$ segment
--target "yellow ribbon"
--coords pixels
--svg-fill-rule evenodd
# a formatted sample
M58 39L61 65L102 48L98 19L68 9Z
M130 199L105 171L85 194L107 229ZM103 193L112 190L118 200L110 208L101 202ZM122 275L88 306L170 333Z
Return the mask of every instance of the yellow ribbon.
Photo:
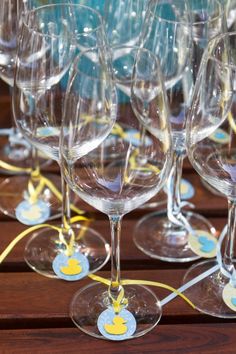
M46 185L56 197L60 201L62 201L62 195L60 192L49 179L40 174L40 170L38 169L34 170L33 172L31 168L22 168L11 165L0 160L0 168L1 168L14 172L26 172L31 174L28 185L29 199L29 200L32 204L36 202L39 194L40 194L44 187ZM70 207L75 213L80 214L84 214L84 211L81 210L72 204L70 204ZM36 188L34 187L33 182L33 181L38 180L38 184Z
M59 240L66 246L65 255L70 256L73 252L75 236L73 231L71 237L69 244L65 241L63 236L63 232L62 228L53 225L47 224L42 224L40 225L33 226L22 232L12 241L10 243L2 253L0 256L0 263L4 262L3 261L13 249L15 245L25 237L31 233L42 228L50 228L57 231L59 235ZM127 299L124 296L124 292L123 285L143 285L159 287L166 289L172 292L174 292L190 305L191 307L196 308L193 304L186 296L181 293L176 289L168 285L158 282L142 280L131 280L127 279L125 280L121 280L121 285L122 287L116 300L110 296L112 300L113 304L114 312L119 313L122 307L128 303ZM107 285L110 289L111 281L107 279L97 275L93 274L89 274L88 277L93 280L101 283ZM81 216L77 216L71 219L72 223L80 220L86 221L87 225L83 226L86 227L91 220L90 220L85 217ZM78 238L82 237L84 232L84 228L79 232ZM117 284L112 284L114 286Z
M60 241L66 246L66 253L68 254L72 254L73 247L74 243L73 235L72 234L73 243L72 243L71 239L69 244L68 245L63 236L63 231L61 227L59 227L49 224L39 224L41 225L36 225L29 228L20 233L14 240L10 242L10 243L2 253L0 256L0 263L4 262L3 261L12 250L19 241L20 241L31 233L42 228L50 228L57 231L58 232ZM73 223L79 221L84 221L88 222L90 220L89 219L83 216L78 216L71 218L71 223ZM77 238L82 238L82 233L80 233L85 231L82 229L79 234Z
M127 138L128 135L127 134L123 129L118 123L115 123L112 129L111 133L115 135L119 135L122 138Z
M14 166L5 162L1 160L0 161L0 168L10 171L15 172L24 172L29 173L31 172L31 168L23 168Z
M195 309L195 305L184 295L181 293L176 289L166 284L158 282L142 280L134 280L124 279L126 280L121 280L121 285L142 285L160 287L175 293L179 296L191 306L191 307ZM121 307L126 303L127 303L127 301L124 297L124 293L125 292L121 291L116 300L112 299L113 303L113 307L115 312L119 312ZM101 283L106 285L110 287L111 283L111 281L110 280L94 274L89 274L88 277L93 280Z
M228 120L232 129L233 129L233 130L236 135L236 125L233 117L231 112L229 112L228 116Z

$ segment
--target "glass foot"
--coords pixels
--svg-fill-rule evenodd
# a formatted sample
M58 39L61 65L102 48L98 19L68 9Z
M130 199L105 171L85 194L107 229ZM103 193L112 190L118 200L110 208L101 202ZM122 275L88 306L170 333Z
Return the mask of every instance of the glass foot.
M138 209L151 209L155 208L155 210L161 210L166 207L167 201L167 196L164 190L162 189L156 196L149 201L141 205Z
M200 178L201 182L205 188L213 194L218 196L220 197L224 197L224 195L212 186L206 181L202 178Z
M111 307L111 304L109 299L107 286L99 283L93 283L81 289L75 294L70 307L70 316L77 327L87 334L96 338L105 339L98 329L97 323L99 315L104 311ZM137 326L135 332L129 337L124 339L129 339L138 337L144 335L156 326L160 319L162 314L162 311L160 303L155 294L147 287L140 285L124 285L125 298L129 301L125 309L129 311L135 318Z
M25 141L23 137L16 143L10 143L9 136L3 134L0 138L0 160L8 164L12 165L21 169L32 168L32 162L31 147L29 143ZM45 167L49 165L51 161L46 155L39 153L38 156L38 160L40 167ZM3 174L12 175L25 174L25 171L12 171L8 169L0 168L0 172Z
M189 262L200 258L200 256L193 252L188 242L189 236L189 232L185 227L174 225L167 217L166 211L154 212L147 215L140 220L136 226L134 232L134 243L139 249L150 257L170 262ZM215 235L215 228L203 217L197 213L189 212L183 212L184 215L188 222L194 230L202 230Z
M16 209L22 201L26 199L24 194L27 193L28 189L29 175L19 176L18 174L17 176L7 177L0 185L0 210L6 215L11 217L16 218ZM46 203L50 209L50 214L48 220L56 219L61 216L61 201L51 192L47 186L45 186L38 197L38 199ZM53 174L44 173L44 176L50 180L55 186L59 191L61 188L61 180L60 176Z
M42 275L53 278L57 278L57 277L52 268L52 264L56 256L60 253L64 251L65 247L59 240L58 232L50 228L45 228L36 232L35 231L26 244L24 256L26 262L33 270ZM108 260L110 255L110 249L109 245L101 235L91 228L79 225L72 225L72 228L75 233L76 239L75 251L79 252L86 256L89 262L89 272L94 273L104 266Z
M222 293L225 286L229 283L229 279L224 276L219 269L199 282L187 289L184 293L193 303L200 312L213 316L221 318L236 318L236 311L231 310L224 302L222 298ZM193 265L187 272L184 277L183 282L184 284L190 281L204 272L217 265L216 260L206 260Z

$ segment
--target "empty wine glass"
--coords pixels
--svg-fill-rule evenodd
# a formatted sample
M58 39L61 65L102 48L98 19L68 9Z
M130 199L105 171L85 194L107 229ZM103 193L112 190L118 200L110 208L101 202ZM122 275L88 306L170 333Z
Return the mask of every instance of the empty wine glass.
M148 0L121 0L118 2L115 0L104 0L104 16L105 28L109 44L112 46L124 45L128 45L133 46L137 45L139 41L140 32L142 27L143 21L147 6Z
M184 278L184 283L193 280L192 287L186 290L186 294L193 302L199 311L215 316L225 318L236 318L236 308L235 297L236 293L235 270L235 227L236 205L236 181L235 177L236 155L235 145L236 139L235 109L236 59L235 55L236 33L232 32L217 37L210 42L205 54L199 72L188 117L186 131L187 147L189 159L200 176L228 199L228 224L225 241L222 248L218 247L217 259L200 262L192 266L187 272ZM224 145L211 138L220 129L229 137ZM201 240L201 244L195 240L197 247L214 249L214 240L206 238ZM198 282L193 281L199 275ZM224 232L219 241L220 246Z
M97 135L102 128L104 118L96 117L89 135L83 133L83 117L82 112L71 110L73 100L78 95L76 108L83 104L89 104L92 94L91 90L84 92L78 87L69 86L65 108L61 148L64 175L72 190L88 203L100 211L108 215L111 228L111 281L108 289L99 283L89 285L76 293L71 304L71 317L75 324L84 332L94 337L121 340L141 336L153 328L159 320L161 315L160 303L153 292L144 286L136 285L128 285L123 287L120 276L120 241L121 221L123 216L151 198L162 186L170 170L171 158L171 139L167 117L168 117L164 90L157 60L155 56L147 50L134 47L124 47L118 49L123 53L122 57L117 58L113 49L113 71L119 97L119 91L127 97L126 103L119 103L117 109L117 120L109 136L98 146L88 154L79 148L81 139L90 144L97 141ZM121 331L113 331L112 326L114 318L124 324ZM83 62L83 57L79 57L75 63L74 70ZM133 100L137 101L137 110L133 112L131 104ZM147 104L149 108L149 114L143 114ZM145 140L142 139L143 128L145 128ZM134 68L137 75L132 73Z
M204 49L210 39L218 33L223 33L225 26L225 15L219 0L191 0L187 2L179 0L170 3L165 0L150 1L141 37L141 46L153 51L159 59L165 82L170 110L170 119L172 132L174 155L173 165L167 183L167 210L157 211L147 215L139 221L134 233L134 241L138 248L151 257L171 262L185 262L194 260L205 255L192 248L189 242L189 237L195 232L207 235L215 235L215 229L208 220L198 213L191 211L184 211L183 207L189 204L181 201L181 180L183 160L186 155L185 128L186 115L190 105L192 92Z
M50 163L50 159L46 156L38 156L38 152L26 141L16 127L13 120L12 134L7 135L2 135L0 145L0 160L13 166L12 171L10 167L1 171L10 174L17 174L7 178L1 182L0 187L1 191L0 196L0 209L4 214L17 219L20 221L29 225L37 224L37 220L28 222L19 216L18 210L20 204L30 199L40 200L47 204L48 213L45 213L41 221L57 218L61 215L61 203L52 191L45 184L43 187L39 166ZM3 0L0 4L0 77L12 88L14 80L14 73L16 57L18 37L20 29L21 18L32 8L37 5L35 1L30 3L26 0ZM47 177L56 188L60 190L60 178L54 174L44 172L44 177ZM26 173L25 168L31 169L31 173ZM41 182L41 187L37 188L40 184Z
M40 7L27 13L27 19L23 21L16 67L15 82L13 96L14 115L19 129L22 133L35 147L44 152L61 166L59 150L59 142L64 100L68 77L68 72L75 55L81 46L88 46L99 38L99 44L104 35L102 21L99 14L89 7L77 5L55 4ZM59 236L57 231L50 228L39 230L32 235L27 243L25 250L25 259L30 267L41 274L51 277L59 277L69 280L75 280L88 274L84 271L71 275L60 272L59 262L62 256L64 263L67 256L75 254L76 260L82 254L88 271L93 272L100 268L109 259L109 246L102 236L93 229L76 224L70 225L70 201L69 190L62 176L62 230ZM93 77L93 68L91 65L91 78L90 82L85 82L81 74L79 85L86 91L86 85L93 88L94 95L90 110L98 113L99 107L103 102L103 85L109 85L108 75L104 76L100 89L99 84ZM102 127L108 131L112 126L112 117L109 121L110 107L113 103L112 90L103 110L107 117L107 124ZM96 65L100 65L103 69L102 74L106 74L106 67L101 54L98 59L95 52L92 58L97 60ZM31 218L31 209L29 205L27 210L22 209L21 212ZM37 204L37 209L46 210L41 205ZM79 271L80 267L76 266L73 271Z
M30 9L33 4L29 4L26 0L3 0L0 4L0 78L10 86L10 88L13 87L15 62L17 49L17 38L19 34L21 21L21 17L26 11ZM7 136L1 136L1 140L0 159L10 164L21 167L29 167L31 158L30 146L28 142L24 140L15 127L14 120L12 119L12 125L7 141ZM11 173L10 169L8 172Z

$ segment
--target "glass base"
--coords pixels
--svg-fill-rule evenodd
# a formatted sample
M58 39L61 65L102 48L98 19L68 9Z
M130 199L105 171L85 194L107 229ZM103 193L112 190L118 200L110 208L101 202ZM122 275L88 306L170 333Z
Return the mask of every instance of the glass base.
M26 262L33 270L42 275L53 278L57 278L57 277L52 268L52 263L57 255L65 250L65 247L59 240L58 232L50 228L45 228L33 233L33 234L28 241L25 248L24 257ZM94 273L104 266L109 259L110 253L110 246L100 234L91 228L76 224L71 226L76 237L75 251L78 251L87 257L89 264L90 273Z
M166 211L154 212L147 215L140 220L136 226L134 232L134 243L139 249L150 257L170 262L189 262L200 258L200 256L193 252L188 242L189 236L188 230L182 226L177 226L168 220ZM214 235L215 233L215 228L202 216L196 213L183 211L183 214L193 229L198 230L203 230Z
M222 293L225 286L229 283L229 279L224 276L219 269L212 274L202 280L194 285L187 289L184 293L193 303L198 311L213 316L221 318L236 318L236 312L230 309L224 302L222 298ZM204 272L217 265L216 259L212 260L203 261L193 265L187 272L184 277L183 282L184 284L190 281Z
M167 200L167 195L164 190L165 189L161 189L161 190L154 198L147 202L141 205L138 209L150 209L161 210L164 208L166 208Z
M21 169L32 168L32 161L31 148L30 144L25 141L23 137L21 139L22 143L20 142L16 144L10 144L8 136L2 135L4 136L0 136L0 160L8 164L12 165ZM48 166L52 161L45 155L39 152L38 157L39 166L44 167ZM25 171L12 171L8 169L0 168L0 171L2 174L13 175L25 174Z
M98 318L100 314L111 306L108 294L108 290L105 285L98 283L93 283L81 289L75 294L70 307L70 315L73 321L78 328L87 334L94 337L102 339L106 339L99 331L97 325ZM130 339L142 336L148 332L156 326L160 319L162 314L162 311L160 303L155 294L147 287L140 285L124 285L125 298L128 299L128 305L124 308L133 314L135 318L137 325L135 333L130 337L125 339Z
M25 200L24 193L27 193L29 179L29 175L19 176L18 174L17 176L7 177L0 185L0 209L4 214L13 218L16 218L16 209L21 202ZM47 186L45 186L39 195L37 199L44 201L50 208L50 215L48 219L49 220L55 219L61 216L61 201L51 192ZM61 180L60 176L53 174L44 173L44 176L50 180L55 186L59 191L61 188Z
M200 178L201 182L205 188L213 194L218 196L221 197L226 197L223 194L212 186L206 181L202 178Z

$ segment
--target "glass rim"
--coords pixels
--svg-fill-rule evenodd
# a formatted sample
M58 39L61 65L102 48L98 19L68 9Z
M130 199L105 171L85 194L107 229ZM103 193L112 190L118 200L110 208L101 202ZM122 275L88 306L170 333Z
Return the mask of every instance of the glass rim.
M203 60L205 62L209 60L210 59L214 61L219 65L225 68L228 68L236 71L236 62L235 60L235 64L225 63L220 60L214 56L214 52L218 45L224 38L232 36L236 36L236 31L232 31L234 32L228 32L222 33L212 38L209 42L204 55Z
M28 23L30 14L34 14L39 12L47 8L57 8L61 7L76 8L82 8L87 10L94 15L97 16L98 22L99 22L97 26L90 31L86 32L85 34L87 35L97 31L100 27L102 31L103 29L103 22L102 17L98 11L88 6L82 4L68 3L55 3L51 4L46 4L30 10L27 10L23 11L22 22L22 24L26 27L31 31L36 33L39 36L51 38L59 38L60 36L61 35L53 34L43 33L38 30L36 29L38 28L33 27ZM83 33L77 33L79 34L75 34L75 39Z
M100 49L102 51L104 48L104 54L105 52L107 47L104 43L104 46L96 46L84 49L76 55L74 59L70 70L79 74L80 73L84 76L89 77L90 79L98 81L101 80L101 77L97 77L90 75L90 74L83 71L78 68L78 64L82 57L86 57L89 61L91 59L85 54L90 52L92 53L95 51L99 52ZM107 70L108 71L109 71L108 67ZM112 77L111 80L112 82ZM106 66L107 68L107 65Z
M130 49L134 50L138 52L139 51L147 53L152 57L153 57L156 63L157 63L157 67L160 71L160 62L157 56L150 50L144 47L140 46L136 46L121 44L116 45L110 46L110 48L111 50L116 49L125 49L129 50ZM117 56L117 59L115 56L114 60L121 58L119 57L121 56ZM113 54L111 54L112 58L112 62L113 60ZM129 54L129 52L126 53Z
M189 19L189 21L181 21L167 19L162 16L158 15L155 15L154 11L152 9L155 3L157 6L157 4L156 0L151 0L148 6L147 13L148 11L156 17L154 18L159 18L163 21L173 24L180 24L188 26L198 25L208 23L210 23L221 17L225 12L224 8L219 0L216 0L214 1L218 3L219 10L220 10L218 15L215 16L210 18L210 19L193 22L191 20L191 11L188 15Z

